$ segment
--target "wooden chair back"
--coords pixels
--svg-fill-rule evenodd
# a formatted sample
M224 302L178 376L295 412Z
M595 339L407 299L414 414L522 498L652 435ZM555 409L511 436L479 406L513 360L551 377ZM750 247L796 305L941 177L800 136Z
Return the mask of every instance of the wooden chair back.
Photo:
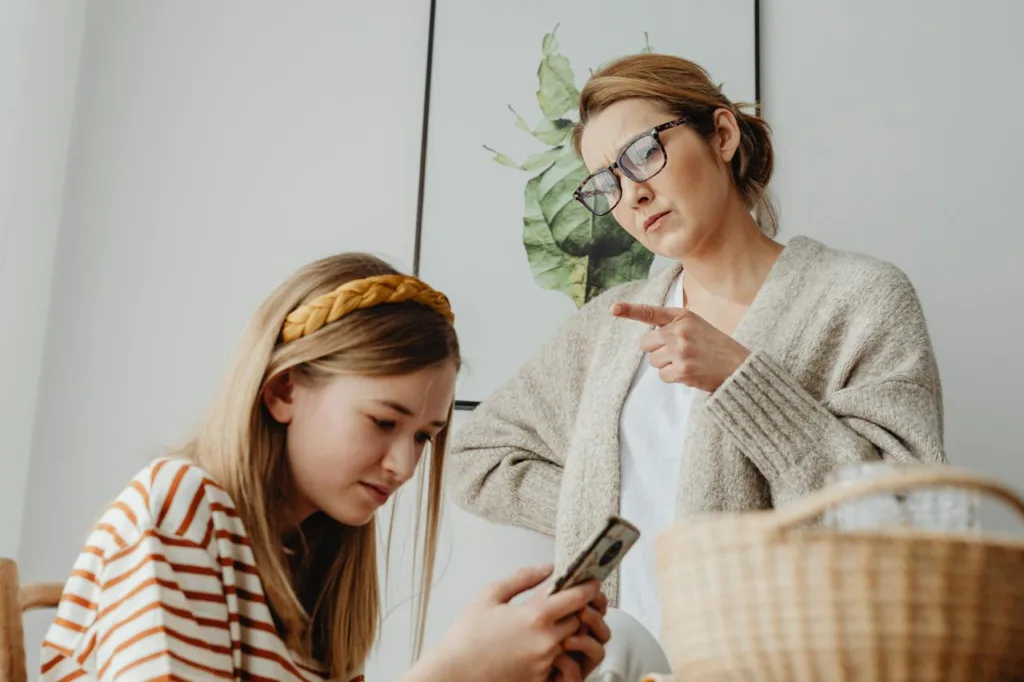
M7 559L0 559L0 682L28 682L23 623L23 614L29 610L58 607L64 585L60 583L42 583L20 584L17 565L14 561ZM39 675L33 675L34 680Z

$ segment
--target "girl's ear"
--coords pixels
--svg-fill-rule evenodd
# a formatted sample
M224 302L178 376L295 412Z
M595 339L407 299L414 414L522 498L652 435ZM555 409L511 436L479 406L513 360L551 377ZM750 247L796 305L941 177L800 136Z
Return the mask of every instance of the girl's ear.
M267 383L262 392L262 400L273 418L281 424L286 425L290 423L293 417L294 409L294 403L293 399L294 387L291 370L289 370L274 377Z

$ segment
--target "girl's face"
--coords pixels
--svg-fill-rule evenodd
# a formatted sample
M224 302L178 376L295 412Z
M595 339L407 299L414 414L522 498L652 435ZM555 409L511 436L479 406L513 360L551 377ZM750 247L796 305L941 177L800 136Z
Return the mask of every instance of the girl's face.
M450 408L453 402L457 370L454 362L446 362L410 374L394 376L341 375L320 383L311 383L291 371L281 376L265 388L264 401L274 420L287 426L287 456L296 491L293 508L285 510L296 524L318 510L342 524L357 526L368 523L378 508L402 485L411 478L427 443L446 427Z

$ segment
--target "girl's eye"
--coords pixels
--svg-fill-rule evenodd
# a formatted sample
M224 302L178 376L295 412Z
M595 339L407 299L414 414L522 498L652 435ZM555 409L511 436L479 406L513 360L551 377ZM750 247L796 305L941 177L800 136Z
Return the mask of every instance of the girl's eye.
M376 427L386 432L392 432L397 426L396 421L376 418L371 416L370 419ZM414 437L417 443L424 444L434 441L434 436L427 432L421 432L416 433Z
M371 421L380 429L388 432L393 431L396 427L396 422L392 420L381 419L370 417ZM429 433L425 432L419 432L415 435L415 439L418 443L425 444L430 442L433 440L433 436Z
M389 420L384 420L371 417L371 419L377 427L383 430L388 431L393 430L396 425L395 421Z

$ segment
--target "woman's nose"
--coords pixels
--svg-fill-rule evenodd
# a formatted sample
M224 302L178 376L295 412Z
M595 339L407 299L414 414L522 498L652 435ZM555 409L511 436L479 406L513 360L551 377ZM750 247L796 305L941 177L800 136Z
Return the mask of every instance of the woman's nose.
M653 196L649 183L645 182L636 182L623 176L620 180L623 195L622 199L628 206L637 207L649 203Z

